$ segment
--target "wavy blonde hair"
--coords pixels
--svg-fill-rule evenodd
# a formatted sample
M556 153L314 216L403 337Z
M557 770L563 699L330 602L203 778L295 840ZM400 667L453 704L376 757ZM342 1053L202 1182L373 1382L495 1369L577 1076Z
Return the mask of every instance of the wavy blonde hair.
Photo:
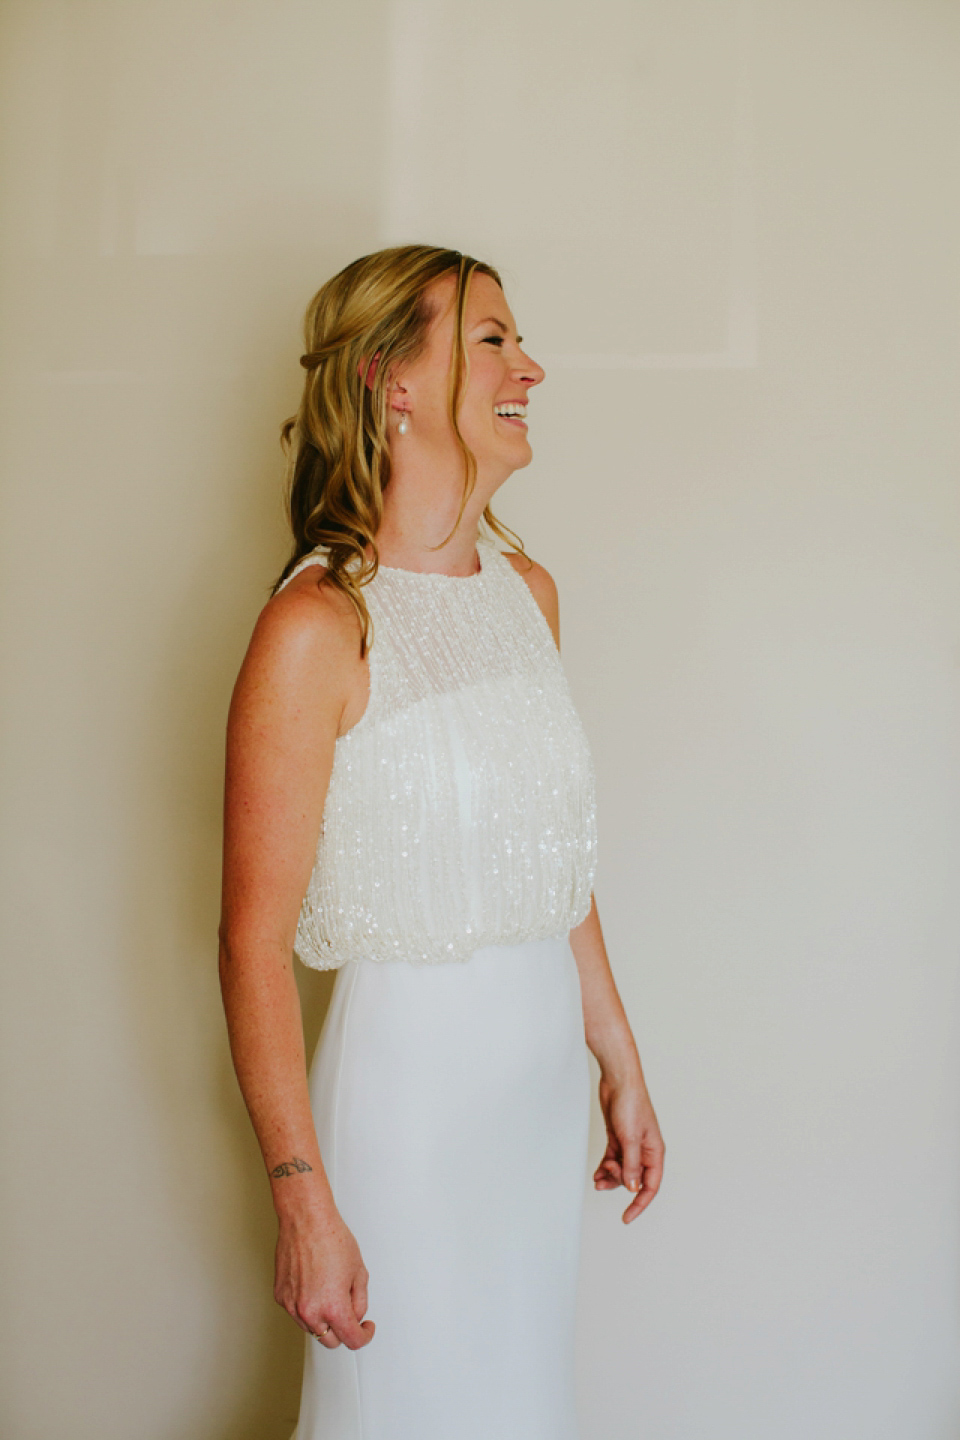
M300 362L307 372L299 410L281 427L282 442L288 458L287 509L295 548L270 592L275 591L302 557L319 546L326 548L326 578L352 602L361 625L361 656L372 643L372 621L361 589L376 575L379 561L376 539L383 515L383 495L392 474L387 427L387 376L395 364L410 361L422 352L435 310L426 293L441 276L456 275L454 344L448 383L448 414L465 463L463 489L454 534L476 482L477 464L459 429L458 414L469 371L463 339L463 318L471 275L479 271L503 285L496 269L458 251L423 245L387 248L357 259L325 283L309 304L304 321L306 351ZM494 516L488 504L482 517L491 530L519 553L526 554L521 539ZM364 372L379 351L379 364L369 387Z

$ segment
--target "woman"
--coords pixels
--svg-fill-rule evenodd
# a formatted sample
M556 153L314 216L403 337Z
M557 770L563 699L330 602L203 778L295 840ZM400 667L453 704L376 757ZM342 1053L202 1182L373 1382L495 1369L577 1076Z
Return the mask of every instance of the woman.
M544 372L524 351L495 270L455 251L408 245L358 259L319 290L306 315L305 393L297 416L284 427L292 462L290 511L295 550L258 621L234 691L228 726L221 978L234 1064L268 1170L279 1222L274 1295L309 1337L297 1440L574 1440L573 1321L588 1117L587 1043L599 1062L608 1143L593 1184L635 1192L622 1217L629 1223L650 1203L660 1183L664 1150L633 1038L611 975L592 892L596 854L593 764L558 658L557 594L550 575L523 552L502 553L486 529L510 543L488 501L514 470L530 463L525 405ZM334 991L308 1079L292 953L311 966L337 969Z

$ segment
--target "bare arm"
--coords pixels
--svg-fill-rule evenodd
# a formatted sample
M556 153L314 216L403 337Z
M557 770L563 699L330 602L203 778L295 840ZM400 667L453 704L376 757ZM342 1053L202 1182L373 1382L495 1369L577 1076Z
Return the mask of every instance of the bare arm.
M622 1216L628 1224L654 1199L662 1179L665 1148L646 1085L638 1050L609 964L595 898L591 897L591 909L582 923L570 932L570 942L580 978L586 1040L600 1067L599 1097L608 1135L607 1149L593 1177L596 1189L613 1189L622 1185L636 1194ZM549 624L559 650L559 610L556 585L545 568L534 563L530 569L520 557L508 557L531 590Z
M621 1218L628 1224L652 1202L662 1180L665 1148L643 1074L639 1054L609 965L595 900L592 896L590 913L569 935L580 976L586 1039L600 1067L599 1097L608 1137L605 1154L593 1176L596 1189L612 1189L622 1185L636 1194Z
M279 1225L275 1295L303 1328L315 1333L331 1326L322 1343L357 1348L373 1336L372 1322L361 1324L366 1308L366 1274L356 1243L337 1211L319 1151L309 1100L299 998L293 971L293 946L299 909L313 865L336 739L357 693L358 629L344 614L342 602L316 583L321 571L313 566L263 608L235 687L228 718L225 779L223 891L219 957L220 978L233 1062L270 1178Z

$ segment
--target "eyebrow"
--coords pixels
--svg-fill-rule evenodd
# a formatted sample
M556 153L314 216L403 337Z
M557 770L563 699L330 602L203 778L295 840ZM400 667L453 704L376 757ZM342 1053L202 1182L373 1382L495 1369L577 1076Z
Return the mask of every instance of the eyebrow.
M508 333L508 327L501 320L493 316L491 316L477 322L477 326L489 323L496 325L505 335ZM522 343L522 337L518 334L516 338L518 344Z

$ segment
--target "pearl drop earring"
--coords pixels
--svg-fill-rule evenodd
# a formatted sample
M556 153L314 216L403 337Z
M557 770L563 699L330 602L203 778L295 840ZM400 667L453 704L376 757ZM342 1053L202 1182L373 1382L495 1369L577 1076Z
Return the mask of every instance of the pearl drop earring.
M403 411L398 425L398 434L404 435L408 432L409 428L408 416L406 411Z

